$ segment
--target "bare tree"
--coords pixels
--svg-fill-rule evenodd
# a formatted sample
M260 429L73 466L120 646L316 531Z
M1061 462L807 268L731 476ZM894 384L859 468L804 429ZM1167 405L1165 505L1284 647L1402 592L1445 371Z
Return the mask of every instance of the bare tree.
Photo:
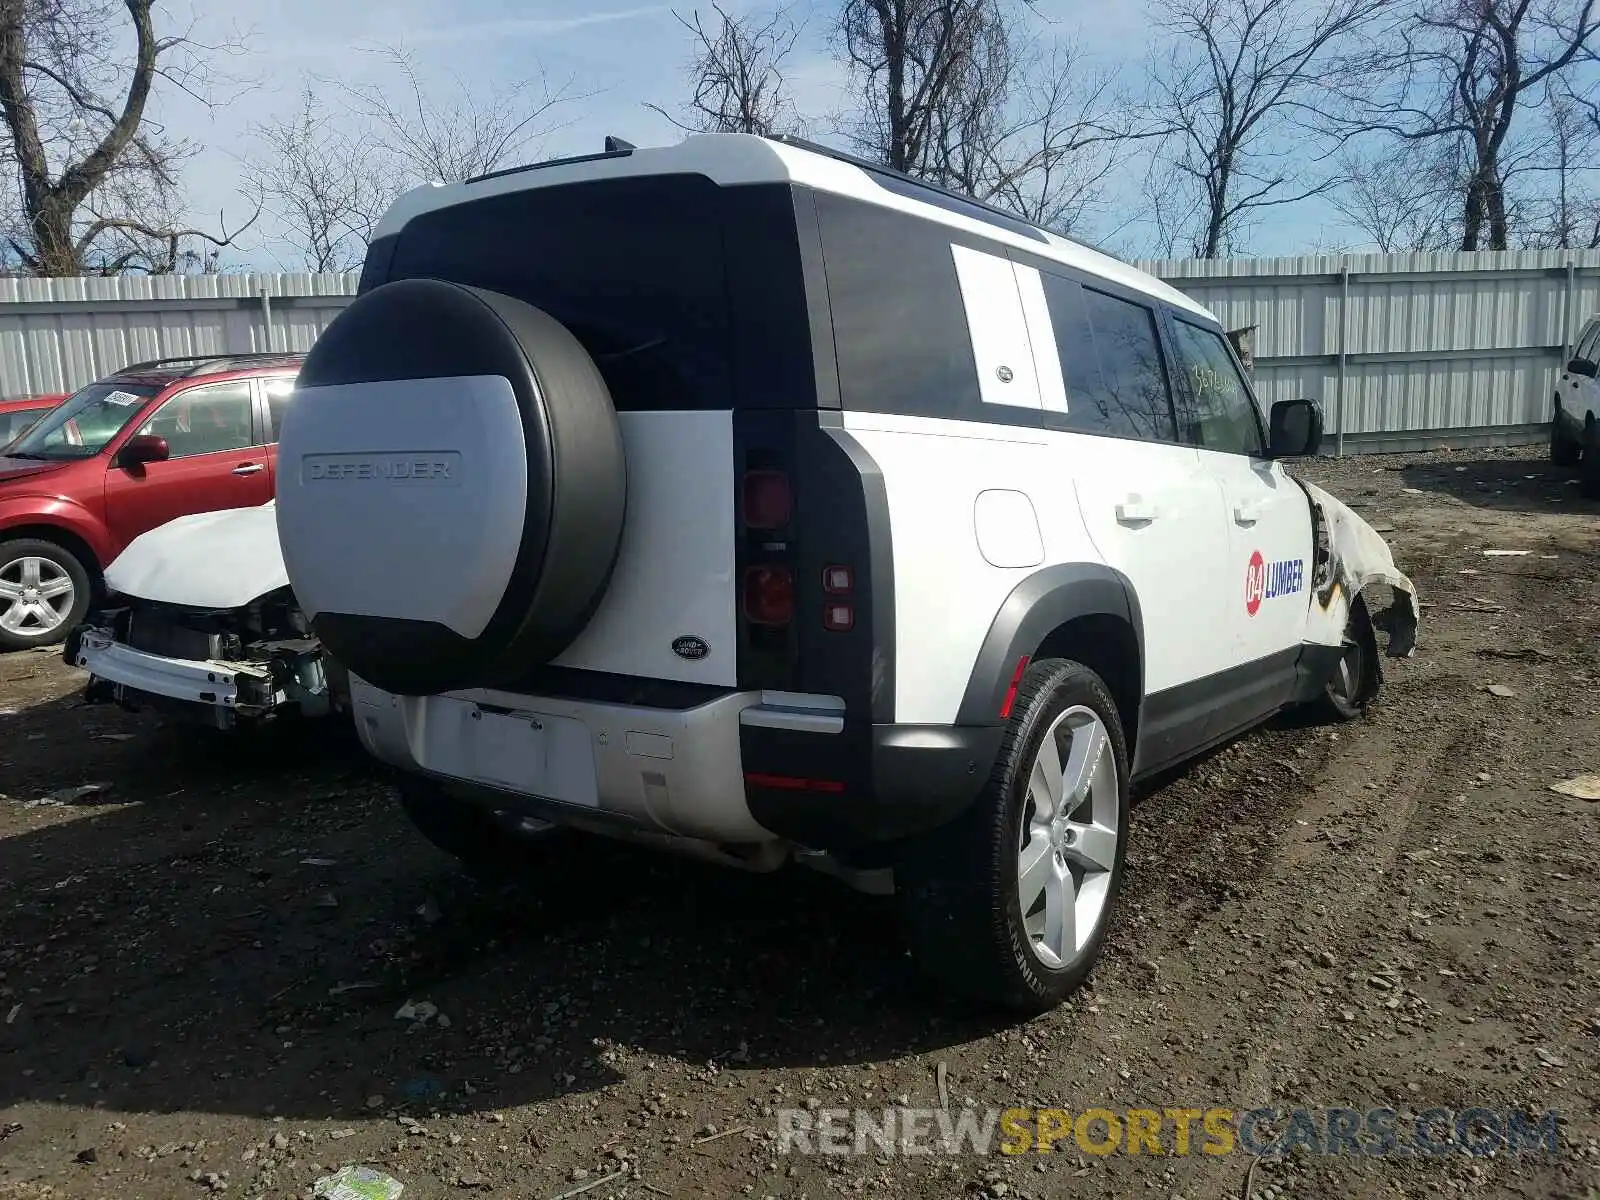
M1132 107L1117 89L1115 73L1090 71L1075 48L1063 42L1043 54L1033 41L1008 37L993 37L987 57L972 66L968 85L935 121L937 154L932 175L942 184L985 201L1002 205L1036 224L1065 232L1080 226L1101 201L1107 179L1142 138L1154 135L1137 127Z
M1384 7L1388 0L1158 0L1157 25L1172 38L1170 48L1152 70L1153 117L1168 130L1149 194L1162 205L1156 220L1171 245L1188 230L1194 255L1208 259L1239 248L1240 234L1256 212L1305 200L1334 186L1332 176L1306 177L1304 147L1310 129L1310 107L1336 67L1342 47Z
M1592 184L1600 170L1595 151L1600 147L1600 105L1592 119L1588 111L1589 101L1564 87L1549 85L1540 108L1547 135L1538 140L1538 164L1526 170L1548 184L1530 206L1537 214L1524 239L1535 248L1567 249L1600 247L1600 198Z
M914 175L936 177L940 174L940 125L960 121L960 112L983 87L974 78L1007 52L1003 0L845 0L839 28L847 65L859 86L862 102L860 111L853 114L846 132L864 153L894 169Z
M165 135L146 112L153 91L164 85L206 104L214 99L208 59L237 47L205 46L186 35L159 35L151 0L0 0L0 108L17 185L4 238L9 257L29 273L54 276L179 271L194 259L193 242L225 248L245 229L211 232L186 226L179 221L178 173L191 148Z
M360 266L374 225L404 185L362 131L329 119L312 82L303 85L300 108L290 117L258 126L254 131L257 147L244 161L245 176L277 221L284 241L294 249L305 269L316 272L346 271Z
M845 119L843 131L866 157L986 202L999 204L1038 224L1065 231L1080 223L1100 198L1104 182L1140 135L1112 74L1089 72L1073 47L1059 42L1047 53L1016 19L1029 7L1004 0L848 0L841 13L840 40L861 104Z
M577 92L572 81L552 87L542 71L535 69L530 78L513 86L476 90L458 75L453 79L455 95L447 100L429 92L413 56L407 51L387 46L378 52L403 80L399 89L373 83L338 85L359 120L368 126L372 146L387 159L396 176L408 183L457 182L499 169L529 155L538 143L565 124L556 119L559 109L590 94Z
M1409 147L1389 148L1386 152L1365 154L1347 153L1342 160L1339 186L1327 196L1332 206L1382 253L1448 249L1459 242L1459 213L1451 200L1458 190L1462 163L1446 149L1443 155L1426 156Z
M720 4L712 3L714 17L709 26L697 10L689 18L673 14L693 38L693 50L686 70L693 84L691 97L679 118L653 102L645 105L680 128L695 132L722 132L764 135L795 131L802 124L782 72L802 31L785 6L769 14L748 13L734 18Z
M1508 249L1514 224L1509 184L1514 168L1515 141L1525 109L1537 106L1544 88L1593 54L1600 32L1598 0L1422 0L1421 5L1405 10L1378 50L1364 57L1366 85L1344 96L1345 126L1363 132L1379 132L1413 145L1446 144L1462 156L1466 166L1457 196L1461 250Z

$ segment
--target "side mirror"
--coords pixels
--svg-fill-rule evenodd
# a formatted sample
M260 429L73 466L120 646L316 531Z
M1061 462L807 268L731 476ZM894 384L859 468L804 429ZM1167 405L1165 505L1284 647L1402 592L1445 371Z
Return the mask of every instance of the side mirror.
M166 438L146 434L133 436L123 446L117 456L117 466L130 467L152 462L165 461L171 456L169 446Z
M1270 412L1268 457L1275 459L1312 456L1318 453L1323 431L1323 418L1319 404L1314 400L1301 399L1274 402Z
M1595 362L1581 357L1576 357L1567 363L1565 369L1567 373L1595 379L1600 370Z

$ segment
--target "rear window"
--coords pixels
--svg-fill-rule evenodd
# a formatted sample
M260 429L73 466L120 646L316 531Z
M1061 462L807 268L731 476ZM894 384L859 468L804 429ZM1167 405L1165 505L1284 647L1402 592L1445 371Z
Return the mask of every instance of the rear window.
M612 179L505 193L423 214L408 223L391 245L375 244L369 254L362 289L398 278L433 277L500 292L536 305L566 325L593 356L620 411L814 406L809 337L792 198L788 187L724 189L702 176L676 175Z

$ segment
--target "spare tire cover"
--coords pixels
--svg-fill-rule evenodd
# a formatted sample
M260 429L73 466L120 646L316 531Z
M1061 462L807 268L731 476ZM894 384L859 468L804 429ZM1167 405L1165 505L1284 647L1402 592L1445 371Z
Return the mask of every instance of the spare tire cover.
M414 696L483 685L508 687L562 652L584 628L603 595L617 556L627 491L623 443L609 392L592 359L572 334L548 314L515 298L436 279L393 281L357 297L320 336L306 360L279 437L278 520L285 564L298 600L328 650L352 672L383 690Z

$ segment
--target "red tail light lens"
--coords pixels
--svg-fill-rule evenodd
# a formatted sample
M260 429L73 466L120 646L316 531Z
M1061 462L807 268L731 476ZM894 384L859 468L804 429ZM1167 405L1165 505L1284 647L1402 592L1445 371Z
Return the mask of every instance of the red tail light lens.
M741 495L741 517L746 527L759 530L780 529L789 523L793 508L792 490L787 475L779 470L762 470L747 471L742 479Z
M786 566L753 566L746 569L743 581L743 610L745 618L753 624L772 626L788 625L794 616L794 576Z

